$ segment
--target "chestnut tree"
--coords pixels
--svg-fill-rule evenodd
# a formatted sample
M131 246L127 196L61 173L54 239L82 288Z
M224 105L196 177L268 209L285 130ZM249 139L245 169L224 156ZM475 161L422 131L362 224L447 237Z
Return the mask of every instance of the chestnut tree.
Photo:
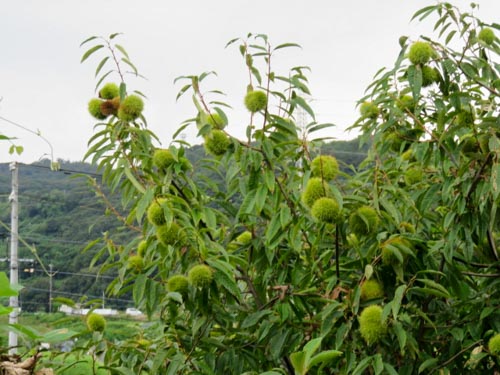
M102 366L120 374L408 374L462 371L483 373L499 369L500 296L499 219L496 209L500 191L499 24L485 24L470 12L463 12L446 2L420 9L413 18L436 18L435 35L400 39L401 50L393 66L379 71L360 102L360 117L353 126L361 132L361 140L371 145L367 159L351 174L340 173L337 159L319 153L320 137L331 124L318 124L306 97L309 93L306 67L297 66L284 73L275 71L273 63L284 49L297 47L291 43L273 45L266 35L251 35L227 43L237 48L248 71L247 94L240 102L249 117L244 140L231 135L231 109L223 100L222 93L206 83L210 73L179 77L181 101L191 95L194 116L182 124L168 146L159 147L159 138L149 130L143 112L146 99L127 84L126 70L139 74L124 48L116 42L118 35L85 40L83 60L103 54L96 68L98 97L89 101L89 111L97 120L86 158L98 166L105 184L121 194L126 214L110 206L128 230L137 234L136 240L122 247L109 235L91 246L105 245L95 258L105 258L104 269L117 268L120 276L109 286L109 293L132 292L135 304L152 318L140 336L118 343L105 341L97 331L88 345L96 345L105 356ZM179 136L187 126L196 126L208 157L193 164L186 158L187 143ZM312 121L304 127L297 125L298 110L307 112ZM101 194L98 182L91 181Z

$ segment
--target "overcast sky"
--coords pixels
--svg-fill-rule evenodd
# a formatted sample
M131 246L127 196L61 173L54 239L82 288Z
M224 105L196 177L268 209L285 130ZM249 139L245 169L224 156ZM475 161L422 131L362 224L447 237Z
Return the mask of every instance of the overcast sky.
M337 126L327 135L341 139L351 139L355 134L344 131L356 118L356 103L378 69L392 64L399 52L398 37L405 34L416 40L420 34L431 35L431 23L409 22L413 12L433 1L381 0L336 1L332 0L216 0L150 1L108 0L69 1L65 0L33 0L11 1L3 0L1 4L0 39L1 56L0 75L0 116L42 134L53 146L55 158L77 161L82 159L95 123L87 112L87 101L94 96L96 57L83 64L78 63L84 50L78 46L87 37L122 32L119 43L125 46L132 60L147 80L131 79L129 87L147 94L145 114L151 129L158 134L164 146L168 146L172 134L182 121L195 115L195 110L188 95L176 103L175 96L182 85L172 83L176 77L215 70L219 75L207 81L207 89L220 89L227 94L226 101L235 108L228 112L230 133L242 137L246 126L242 102L247 83L246 71L236 46L225 49L225 44L232 38L243 37L249 32L267 34L274 46L288 41L300 44L302 49L286 50L276 55L277 71L287 75L287 67L307 64L312 70L309 75L313 106L319 122L334 122ZM33 162L50 152L49 146L40 138L0 119L0 133L17 136L16 143L26 147L21 157L8 155L9 142L0 141L0 162L12 161ZM486 22L499 22L500 0L479 0L480 9L475 13ZM469 1L451 0L463 10L469 10ZM186 132L187 140L199 144L193 129Z

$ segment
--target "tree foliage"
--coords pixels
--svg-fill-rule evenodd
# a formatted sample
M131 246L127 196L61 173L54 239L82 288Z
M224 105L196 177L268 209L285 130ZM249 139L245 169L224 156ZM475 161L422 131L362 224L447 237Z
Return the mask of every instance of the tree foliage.
M112 115L96 124L96 133L90 140L87 158L97 164L110 188L121 192L123 204L131 211L125 223L138 236L124 248L109 240L101 252L109 257L105 267L118 267L119 276L109 289L115 293L131 290L138 307L157 319L143 333L149 344L139 346L137 337L125 343L103 345L106 366L121 374L294 374L424 373L462 371L481 374L498 368L498 358L490 354L486 342L500 330L498 232L497 212L499 168L499 61L498 24L488 25L444 2L419 10L414 18L436 17L437 38L400 39L401 51L393 67L379 72L361 102L361 117L355 124L371 147L361 169L352 176L344 174L332 180L311 173L312 158L318 154L321 142L310 140L329 124L318 124L305 97L309 93L305 66L292 67L288 73L275 72L273 63L283 49L296 47L289 43L273 46L264 34L230 41L228 45L238 47L248 72L247 93L258 92L258 103L245 103L250 115L245 140L230 135L230 109L222 100L221 92L205 86L205 78L212 73L180 77L181 86L178 98L191 94L196 113L180 127L169 147L172 159L167 168L158 168L153 162L156 140L140 110L133 119ZM102 72L105 65L115 60L120 83L120 106L132 92L126 84L122 64L138 73L114 34L108 39L90 38L83 60L108 50L97 66L98 86L110 75ZM196 165L221 176L221 180L193 179L193 166L185 157L186 143L176 137L188 126L196 126L208 152L216 155ZM383 287L383 297L361 298L362 287L367 280L377 280ZM163 220L152 223L145 216L152 203L161 208ZM300 107L314 120L303 129L294 120ZM187 275L187 287L167 289L170 279ZM312 216L309 203L320 198L331 202ZM415 42L418 48L408 55Z

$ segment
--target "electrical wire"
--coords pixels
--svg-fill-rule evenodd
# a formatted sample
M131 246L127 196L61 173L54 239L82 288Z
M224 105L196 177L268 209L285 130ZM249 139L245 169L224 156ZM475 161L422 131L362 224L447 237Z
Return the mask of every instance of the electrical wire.
M43 236L37 234L35 237L31 236L32 235L23 236L24 240L29 240L35 242L39 242L43 241L57 243L61 243L78 244L87 245L89 241L91 241L94 239L88 239L88 241L78 241L72 240L58 239L46 237L42 238Z
M34 164L18 163L18 165L21 165L26 167L30 167L44 169L49 170L53 172L60 172L66 174L81 174L96 177L102 178L102 174L97 173L80 171L62 168L59 168L56 170L51 169L51 167L42 165Z
M54 290L52 290L52 294L58 294L71 296L84 297L88 297L92 299L103 299L102 296L96 296L84 294L73 293L69 292L65 292ZM110 301L122 302L133 303L133 301L132 300L128 300L116 298L110 298L106 297L105 300ZM50 292L50 290L48 289L38 288L26 286L24 289L43 292Z
M98 279L100 278L105 279L109 279L113 280L117 277L112 276L95 274L76 273L63 271L55 271L53 272L62 275L76 276L85 277L90 277ZM42 272L44 271L40 270L35 269L35 272Z

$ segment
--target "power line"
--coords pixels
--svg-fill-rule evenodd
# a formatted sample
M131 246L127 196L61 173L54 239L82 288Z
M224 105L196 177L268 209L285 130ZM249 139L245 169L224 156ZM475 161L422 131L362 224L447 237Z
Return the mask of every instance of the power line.
M61 271L57 271L57 274L74 276L89 277L96 278L111 279L115 279L116 277L105 275L93 274L77 273ZM41 270L34 270L37 272L44 272Z
M51 291L54 293L64 295L82 297L88 297L94 299L102 299L102 296L97 296L82 294L68 292L56 291ZM50 289L36 288L28 286L24 288L26 289L35 291L46 292L50 292ZM116 298L107 298L106 296L106 300L113 301L122 302L133 303L133 301L132 300L128 300Z
M48 304L45 302L41 302L25 301L21 301L21 305L41 305L45 306Z
M62 168L60 168L54 171L51 167L42 165L32 164L18 163L21 165L26 167L30 167L44 169L49 170L53 172L61 172L65 174L79 174L88 175L90 176L102 178L102 174L97 173L80 171Z
M46 237L42 238L38 235L35 237L29 236L23 236L24 240L29 240L35 242L47 241L48 242L59 243L80 244L88 244L88 241L92 241L92 238L87 241L78 241L72 240L58 239Z

